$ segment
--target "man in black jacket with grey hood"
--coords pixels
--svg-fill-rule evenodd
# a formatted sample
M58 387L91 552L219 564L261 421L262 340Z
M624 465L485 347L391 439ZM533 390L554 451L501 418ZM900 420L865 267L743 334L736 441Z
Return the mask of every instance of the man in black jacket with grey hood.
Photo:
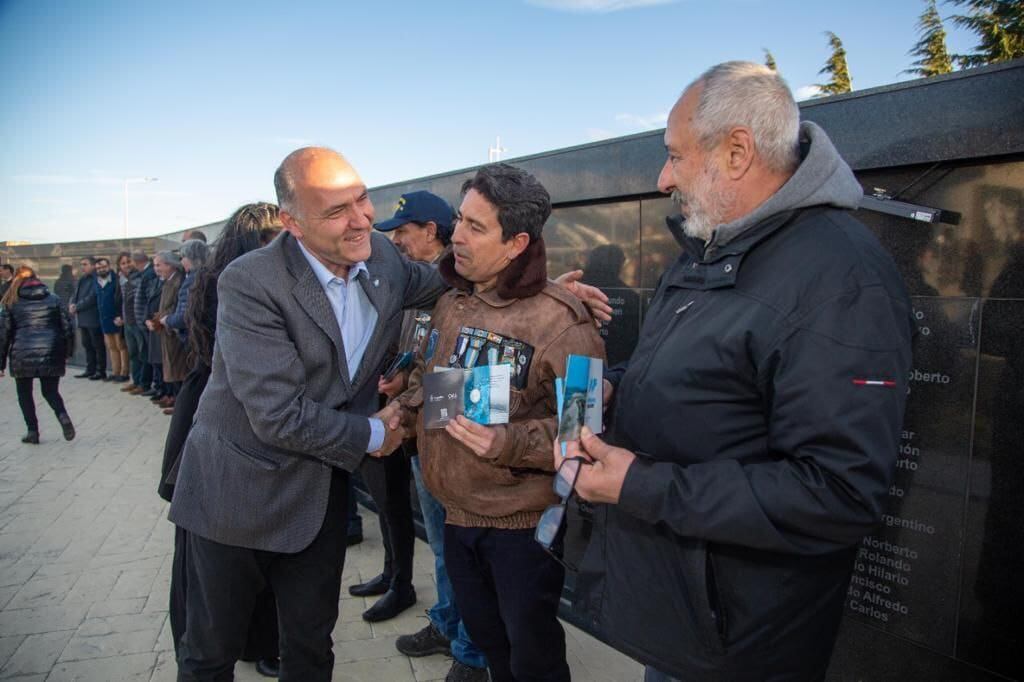
M713 67L687 88L671 112L665 135L668 158L659 178L659 190L673 194L687 220L675 229L685 252L663 275L632 358L606 375L610 417L607 442L587 433L570 450L594 461L581 469L575 490L595 505L593 534L582 563L577 588L578 598L615 645L648 665L647 680L818 680L824 677L838 628L857 546L878 521L895 470L914 330L910 300L893 262L868 229L847 213L857 207L863 190L821 128L800 118L786 83L774 72L754 63L730 62Z

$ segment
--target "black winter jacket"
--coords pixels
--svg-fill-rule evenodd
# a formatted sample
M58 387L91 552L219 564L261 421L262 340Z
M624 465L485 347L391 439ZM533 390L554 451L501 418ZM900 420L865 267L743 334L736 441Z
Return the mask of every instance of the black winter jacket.
M878 522L894 473L908 383L914 327L910 301L894 264L872 234L844 211L821 207L785 212L766 219L708 256L701 241L683 237L684 254L664 274L644 321L639 343L628 363L608 373L615 388L609 430L609 441L639 454L627 473L618 505L595 505L593 533L578 576L578 602L616 646L643 662L686 680L813 680L823 678L840 620L856 547Z
M70 275L65 278L59 278L55 281L52 292L59 297L66 307L72 302L76 286L75 280Z
M66 308L57 296L50 293L44 284L33 278L23 282L19 291L18 301L0 315L0 370L6 370L9 356L10 374L15 378L64 376L66 359L73 349L74 328Z

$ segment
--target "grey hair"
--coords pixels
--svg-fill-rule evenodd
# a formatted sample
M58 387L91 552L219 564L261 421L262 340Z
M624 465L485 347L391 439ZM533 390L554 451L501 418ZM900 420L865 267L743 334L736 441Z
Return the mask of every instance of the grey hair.
M201 267L206 263L209 253L209 248L207 244L197 239L193 239L183 243L179 250L181 257L189 258L192 264L193 269L197 269Z
M699 85L703 86L693 119L693 127L704 149L711 149L734 126L744 126L751 129L757 151L768 167L776 171L791 172L799 165L799 110L788 86L778 73L760 64L741 61L729 61L711 67L689 86L687 90Z
M273 180L277 199L277 203L281 210L291 213L293 213L293 206L295 190L295 183L291 173L288 161L291 156L290 154L279 166L275 171Z
M131 252L131 259L134 261L148 261L148 257L145 252L140 250L136 250Z
M161 259L165 263L179 270L183 269L179 255L175 252L170 250L163 250L156 253L155 256Z

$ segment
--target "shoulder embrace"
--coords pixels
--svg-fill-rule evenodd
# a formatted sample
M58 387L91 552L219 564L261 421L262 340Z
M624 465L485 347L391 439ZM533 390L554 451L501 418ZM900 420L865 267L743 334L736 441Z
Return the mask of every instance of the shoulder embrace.
M565 287L553 281L549 280L540 295L558 302L566 326L585 322L593 324L593 317L585 304Z

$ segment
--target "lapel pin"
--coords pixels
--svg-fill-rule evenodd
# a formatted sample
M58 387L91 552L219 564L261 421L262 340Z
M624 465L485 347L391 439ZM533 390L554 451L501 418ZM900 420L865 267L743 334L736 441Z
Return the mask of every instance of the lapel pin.
M379 279L376 279L376 277L373 281L373 286L375 287L379 286Z

